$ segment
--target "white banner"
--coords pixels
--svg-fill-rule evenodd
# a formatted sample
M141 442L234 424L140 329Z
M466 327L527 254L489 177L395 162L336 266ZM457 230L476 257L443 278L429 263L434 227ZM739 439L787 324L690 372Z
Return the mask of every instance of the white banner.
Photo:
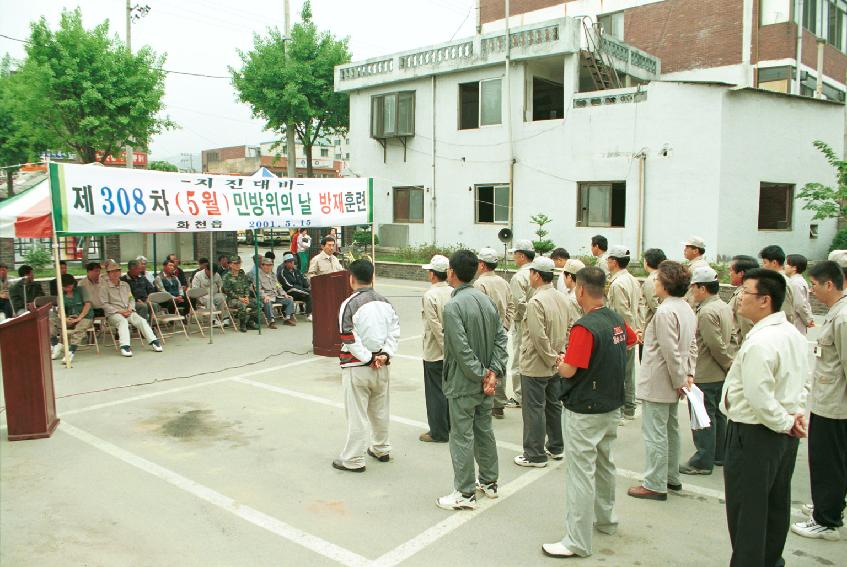
M53 163L49 165L55 226L58 234L139 233L229 231L249 229L345 226L370 224L372 220L372 182L366 178L344 178L288 179L178 173Z

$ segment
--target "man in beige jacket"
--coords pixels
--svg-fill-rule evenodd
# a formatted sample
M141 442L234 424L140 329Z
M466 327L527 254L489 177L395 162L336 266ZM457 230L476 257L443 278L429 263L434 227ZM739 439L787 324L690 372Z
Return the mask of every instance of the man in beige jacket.
M630 253L627 247L619 245L614 245L608 251L608 258L607 263L610 275L607 296L607 307L620 315L632 329L637 330L642 328L640 323L641 285L636 278L629 273L627 269L630 259ZM635 373L635 350L630 348L627 352L627 360L625 380L625 403L623 407L623 419L634 420L636 407Z
M762 260L762 268L769 269L775 271L781 274L785 280L786 284L785 298L782 309L789 323L794 324L795 317L794 306L794 291L789 278L784 271L784 266L786 258L786 254L780 246L776 245L768 245L760 251L759 255Z
M703 238L696 236L692 236L682 243L684 247L683 254L687 262L686 264L690 274L698 268L710 266L705 258L706 244ZM696 304L690 291L685 295L685 299L693 309Z
M449 439L449 413L448 402L442 390L444 346L443 323L443 306L450 300L453 289L447 283L447 271L449 267L449 259L442 255L435 255L428 264L421 267L428 271L428 276L431 286L424 294L422 300L422 315L424 323L423 344L423 357L425 396L429 431L421 434L419 439L424 442L446 443Z
M506 407L515 408L522 407L520 368L521 344L523 333L526 306L534 291L529 283L529 264L535 259L535 253L531 240L518 240L512 250L514 261L519 270L513 275L510 281L510 286L513 300L515 304L515 314L512 326L512 347L511 378L513 393L512 398L507 402Z
M336 242L334 237L329 236L325 236L320 240L321 248L321 252L316 255L311 259L306 276L310 279L315 276L336 272L345 270L334 254Z
M729 345L732 332L732 312L728 305L719 297L720 284L715 270L709 267L702 267L695 270L691 277L691 290L696 303L695 311L697 324L695 335L697 343L697 356L694 381L703 393L705 407L710 419L710 427L691 431L696 451L686 464L680 465L680 473L690 475L707 475L712 473L714 465L723 466L726 425L726 418L719 410L720 397L726 375L732 363L732 357L729 353Z
M499 261L496 251L491 248L482 248L478 254L479 264L476 280L472 286L481 291L493 301L499 313L504 329L508 333L511 327L515 312L515 305L513 300L509 283L495 272ZM505 379L497 380L492 416L497 419L504 419L504 408L508 401L505 390Z
M566 334L569 326L566 314L566 298L553 288L554 261L545 257L538 257L529 265L530 284L535 293L527 303L525 323L523 333L520 366L523 400L522 408L523 426L523 454L515 457L514 461L518 466L539 468L547 466L548 457L561 461L564 455L564 445L561 416L562 412L560 381L556 375L558 356L565 351ZM547 440L545 452L545 433Z
M748 333L753 328L753 322L743 316L740 312L740 303L741 299L743 278L745 273L758 268L758 262L752 256L742 255L733 256L730 266L729 273L731 285L736 286L729 303L733 316L733 329L730 344L730 354L734 357Z

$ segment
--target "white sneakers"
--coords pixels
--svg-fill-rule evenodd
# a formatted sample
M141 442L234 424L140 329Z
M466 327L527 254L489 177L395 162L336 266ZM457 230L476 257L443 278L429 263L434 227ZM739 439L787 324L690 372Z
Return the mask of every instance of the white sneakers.
M455 491L450 494L439 498L436 501L436 505L440 508L451 511L462 510L475 510L477 506L476 498L475 494L466 497L459 491Z
M64 347L62 343L58 343L51 347L51 360L57 360L62 357L63 351L64 351Z
M149 344L154 351L159 352L163 352L163 349L160 343L159 343L158 339L157 339L153 341L149 343Z
M578 556L572 551L560 542L555 543L542 544L542 552L547 556L557 558L565 558Z
M132 357L133 355L131 348L128 346L121 346L120 349L120 354L125 357Z
M476 487L476 491L480 492L489 498L494 499L498 498L498 487L496 482L487 483L483 483L477 482Z
M307 319L307 320L311 322L313 320L312 315L313 314L308 314Z
M524 455L519 455L514 458L514 461L518 466L536 468L543 468L547 466L547 462L533 462L529 461Z
M838 528L820 526L813 518L803 522L796 522L791 525L791 531L803 537L815 539L824 539L830 541L837 541L841 538Z
M545 449L545 452L549 458L554 459L552 460L560 461L564 459L564 452L560 453L553 453L548 450Z

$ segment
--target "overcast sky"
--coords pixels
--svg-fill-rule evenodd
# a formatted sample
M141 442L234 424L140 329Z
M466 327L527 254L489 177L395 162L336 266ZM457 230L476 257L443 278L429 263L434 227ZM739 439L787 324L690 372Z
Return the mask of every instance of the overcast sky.
M250 50L254 32L263 33L269 25L283 27L283 0L133 0L133 4L150 5L150 13L132 26L132 48L149 45L158 53L167 53L166 69L220 76L228 76L227 67L240 65L236 49ZM349 36L353 59L357 60L443 42L473 35L475 22L474 0L312 0L313 18L320 29L327 29L338 37ZM197 153L206 148L258 143L274 139L274 135L263 130L261 121L252 119L249 107L236 101L236 95L229 79L214 79L169 74L166 82L165 111L181 128L156 136L151 142L151 158L156 159L172 158L183 152ZM23 39L29 36L29 23L44 15L55 29L62 8L81 8L86 28L105 20L109 20L111 33L125 36L125 0L81 0L74 2L55 0L0 0L0 34ZM8 53L18 60L24 57L23 44L0 37L0 55ZM292 22L298 21L303 0L291 0Z

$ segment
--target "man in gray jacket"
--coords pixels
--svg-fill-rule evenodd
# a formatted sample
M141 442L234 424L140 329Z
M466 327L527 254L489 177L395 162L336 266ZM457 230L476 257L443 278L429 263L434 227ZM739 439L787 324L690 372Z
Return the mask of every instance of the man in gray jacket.
M521 347L526 306L534 291L529 284L529 264L535 259L535 254L531 240L518 240L515 246L512 250L515 263L518 267L518 271L513 275L509 283L515 308L515 312L512 327L512 347L511 378L513 395L505 407L516 408L522 407L520 367Z
M451 300L444 306L443 315L444 339L444 368L443 391L448 400L451 425L449 443L454 472L454 491L436 500L437 507L449 510L476 509L476 489L491 498L496 498L499 473L496 445L492 427L491 409L497 379L505 377L508 357L507 350L507 336L494 303L484 294L470 285L478 268L478 257L470 250L459 250L452 255L449 262L448 282L454 289ZM475 475L474 460L480 469L478 483Z

